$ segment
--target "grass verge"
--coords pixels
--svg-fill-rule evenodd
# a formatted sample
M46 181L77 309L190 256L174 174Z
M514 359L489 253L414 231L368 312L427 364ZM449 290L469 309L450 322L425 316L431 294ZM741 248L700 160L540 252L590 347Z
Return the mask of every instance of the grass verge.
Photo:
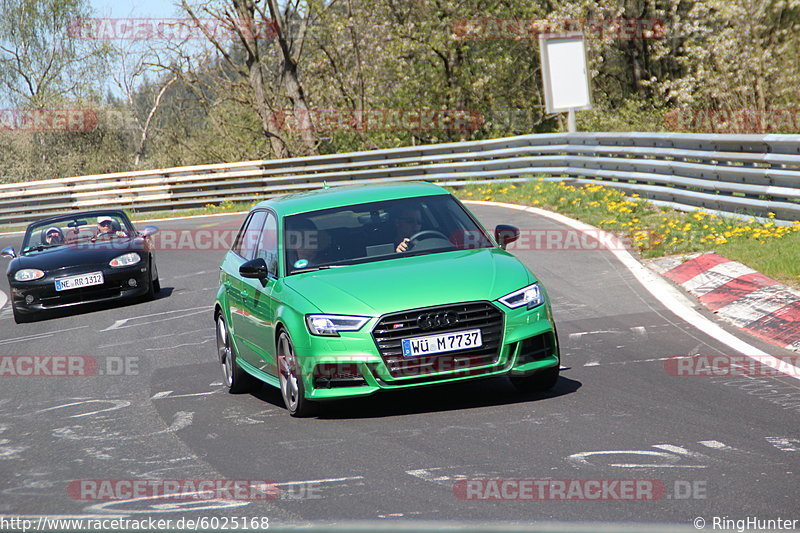
M131 220L135 220L139 221L146 220L166 218L170 218L187 217L203 215L232 213L237 212L248 211L256 202L236 202L224 201L219 204L206 204L204 207L177 211L165 211L161 212L157 211L138 212L131 209L124 210Z
M506 202L545 208L627 237L643 259L683 253L714 251L728 258L742 263L788 285L800 289L800 222L796 221L790 226L778 226L772 221L760 223L753 219L743 221L724 217L702 211L688 213L668 208L657 207L644 200L626 197L623 192L598 184L579 185L533 178L529 181L514 183L503 182L465 186L453 191L462 200L481 200Z

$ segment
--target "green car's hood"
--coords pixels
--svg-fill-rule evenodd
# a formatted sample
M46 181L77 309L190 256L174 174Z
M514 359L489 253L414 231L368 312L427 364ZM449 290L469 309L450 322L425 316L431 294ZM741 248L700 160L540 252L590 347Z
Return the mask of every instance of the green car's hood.
M480 300L494 300L537 280L523 264L508 252L495 248L455 251L372 262L298 274L284 278L286 286L296 291L324 313L353 315L376 316L391 312L456 302Z

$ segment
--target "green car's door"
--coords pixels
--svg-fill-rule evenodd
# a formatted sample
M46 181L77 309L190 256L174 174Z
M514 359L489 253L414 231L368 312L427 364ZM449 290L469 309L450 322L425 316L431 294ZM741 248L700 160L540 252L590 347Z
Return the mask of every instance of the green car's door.
M247 360L250 364L263 371L277 376L277 369L275 353L275 314L277 303L272 293L277 281L277 219L274 213L268 212L262 229L261 229L253 257L263 259L267 263L269 275L267 280L240 278L244 311L238 335L248 347L249 354Z
M230 329L234 338L239 357L252 365L257 359L255 352L247 341L246 334L249 323L250 304L246 298L249 293L248 288L250 280L243 278L239 273L239 267L246 262L254 258L260 233L267 215L266 210L257 210L252 212L241 230L231 251L226 258L223 269L228 275L228 282L225 286L230 310Z

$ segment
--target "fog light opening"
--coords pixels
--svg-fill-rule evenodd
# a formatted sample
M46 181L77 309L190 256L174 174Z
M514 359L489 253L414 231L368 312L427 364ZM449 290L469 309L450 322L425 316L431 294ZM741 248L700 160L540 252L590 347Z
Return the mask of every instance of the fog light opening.
M30 295L30 294L25 297L25 303L29 305L33 303L35 299L34 295Z
M128 281L129 286L131 287L135 287L137 286L137 282L136 279L132 278L131 277Z
M314 384L315 388L326 388L353 387L366 386L367 384L360 371L357 363L317 364L314 373Z

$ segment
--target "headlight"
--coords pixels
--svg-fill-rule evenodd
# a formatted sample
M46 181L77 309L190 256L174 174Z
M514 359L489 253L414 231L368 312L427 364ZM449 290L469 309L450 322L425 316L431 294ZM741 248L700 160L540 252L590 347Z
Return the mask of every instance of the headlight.
M36 280L41 278L45 276L45 273L43 271L36 269L21 269L15 273L14 278L17 281L23 282Z
M141 261L141 256L134 252L124 254L113 259L109 263L109 265L114 268L125 267L129 266L134 265Z
M306 321L309 332L315 335L326 336L338 336L339 331L357 331L370 319L367 317L330 315L306 315Z
M527 304L527 309L531 309L540 305L543 303L543 295L537 282L533 284L525 287L509 294L499 299L499 301L511 309L515 309Z

